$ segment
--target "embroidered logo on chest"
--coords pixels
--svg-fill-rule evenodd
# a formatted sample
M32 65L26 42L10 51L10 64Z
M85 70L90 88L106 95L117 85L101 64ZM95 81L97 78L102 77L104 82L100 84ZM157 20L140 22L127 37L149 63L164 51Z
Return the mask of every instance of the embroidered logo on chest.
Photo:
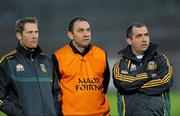
M25 70L22 64L17 64L16 66L16 70L17 72L24 71Z
M148 64L147 69L149 70L153 70L157 69L157 64L153 61L149 61Z
M121 74L128 74L127 70L123 70L122 69Z
M130 67L130 71L138 70L137 69L137 68L135 64L131 64Z
M45 73L47 72L47 70L44 64L40 64L41 71Z

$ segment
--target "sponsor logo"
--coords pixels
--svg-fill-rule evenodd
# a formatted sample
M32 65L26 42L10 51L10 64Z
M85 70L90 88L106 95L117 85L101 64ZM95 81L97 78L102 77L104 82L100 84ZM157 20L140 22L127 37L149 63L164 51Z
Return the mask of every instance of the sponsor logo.
M16 70L17 72L24 71L25 70L22 64L17 64L16 66Z
M93 78L82 78L84 79L80 78L78 80L78 84L76 85L75 86L76 91L101 91L103 88L103 86L99 78L95 77Z

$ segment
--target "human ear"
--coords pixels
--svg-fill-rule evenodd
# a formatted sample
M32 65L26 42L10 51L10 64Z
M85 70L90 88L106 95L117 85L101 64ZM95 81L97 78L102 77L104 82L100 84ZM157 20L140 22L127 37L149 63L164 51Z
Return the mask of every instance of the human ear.
M17 39L20 40L21 40L21 33L17 32L16 35Z
M73 34L71 31L69 31L68 30L67 35L72 41L74 39Z
M126 43L127 41L128 45L131 45L132 43L132 39L130 38L126 38Z

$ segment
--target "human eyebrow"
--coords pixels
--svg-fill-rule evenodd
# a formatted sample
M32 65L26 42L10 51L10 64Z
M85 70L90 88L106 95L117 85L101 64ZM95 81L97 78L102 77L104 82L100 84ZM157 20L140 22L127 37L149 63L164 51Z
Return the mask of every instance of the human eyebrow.
M83 28L79 28L78 30L79 32L83 32L85 30Z
M91 28L90 27L85 30L90 31L91 31Z
M143 34L138 34L134 37L138 38L143 36Z
M149 33L145 33L144 36L149 36Z
M35 31L27 31L27 33L31 33L36 32L34 33L39 33L39 31L37 30Z

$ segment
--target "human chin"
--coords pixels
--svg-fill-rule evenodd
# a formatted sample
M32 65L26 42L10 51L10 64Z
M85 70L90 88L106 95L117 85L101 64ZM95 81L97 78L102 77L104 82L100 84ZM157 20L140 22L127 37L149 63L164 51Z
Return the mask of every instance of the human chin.
M37 46L37 44L33 44L29 47L32 48L36 48Z
M84 44L80 46L83 48L86 48L90 45L88 44Z
M144 52L149 48L147 47L143 47L141 50Z
M84 42L83 40L83 44L88 46L90 44L90 40L85 40Z
M88 47L90 43L91 42L87 42L87 43L83 45L87 47Z

